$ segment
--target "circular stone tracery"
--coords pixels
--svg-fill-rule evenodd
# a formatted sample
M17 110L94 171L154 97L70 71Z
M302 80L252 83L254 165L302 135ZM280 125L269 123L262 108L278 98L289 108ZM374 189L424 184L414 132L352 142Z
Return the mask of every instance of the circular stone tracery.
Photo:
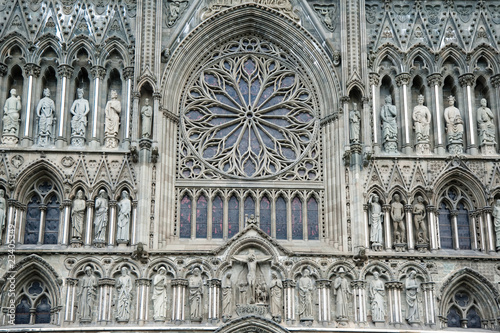
M205 66L192 79L183 99L181 124L184 135L192 151L209 167L229 177L254 179L270 177L281 173L289 169L299 161L314 143L319 125L313 94L302 76L283 63L264 54L251 53L223 55Z

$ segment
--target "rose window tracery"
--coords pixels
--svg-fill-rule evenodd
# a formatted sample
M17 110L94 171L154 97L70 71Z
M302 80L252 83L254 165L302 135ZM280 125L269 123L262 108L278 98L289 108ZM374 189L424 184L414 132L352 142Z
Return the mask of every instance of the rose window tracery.
M315 142L319 124L317 116L315 99L306 78L281 59L254 51L264 49L257 40L243 40L233 48L244 46L244 52L222 54L216 57L193 76L182 102L182 130L189 146L195 155L210 168L230 177L241 178L266 178L282 173L295 165L308 151ZM266 50L271 50L271 46L266 46Z

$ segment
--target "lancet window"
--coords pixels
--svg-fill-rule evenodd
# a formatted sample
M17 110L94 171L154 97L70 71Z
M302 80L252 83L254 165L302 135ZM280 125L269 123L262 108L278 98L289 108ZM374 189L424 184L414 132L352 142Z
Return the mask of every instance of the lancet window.
M477 328L481 328L481 313L479 303L475 298L473 294L465 290L458 290L450 301L449 308L447 315L447 323L448 327Z
M41 324L50 323L51 307L50 296L48 290L44 283L37 279L34 279L22 286L17 299L15 318L15 324Z

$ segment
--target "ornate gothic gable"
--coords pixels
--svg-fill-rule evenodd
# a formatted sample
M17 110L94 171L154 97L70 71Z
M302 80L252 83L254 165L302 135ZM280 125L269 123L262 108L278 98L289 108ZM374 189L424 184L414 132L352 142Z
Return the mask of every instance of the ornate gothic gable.
M26 21L25 13L22 11L18 0L15 3L9 17L4 25L0 25L2 32L0 36L3 37L9 34L14 33L18 33L25 37L26 39L30 39L30 32L26 24L27 20Z

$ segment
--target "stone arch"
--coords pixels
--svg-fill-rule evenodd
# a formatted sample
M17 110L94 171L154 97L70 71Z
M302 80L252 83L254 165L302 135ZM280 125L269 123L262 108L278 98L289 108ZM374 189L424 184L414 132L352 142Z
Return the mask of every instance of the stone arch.
M484 189L480 182L474 174L468 171L458 167L445 173L438 177L434 183L433 187L435 190L431 199L431 201L436 207L440 199L440 197L442 190L452 182L455 182L465 188L468 188L473 195L471 200L476 203L474 208L481 208L487 206L487 200Z
M214 331L214 333L289 333L289 331L275 322L261 317L253 316L246 316L233 320Z
M379 272L381 277L385 277L388 281L394 281L394 274L390 267L386 264L382 262L378 261L373 261L363 268L359 275L360 279L366 279L367 273L371 273L375 270Z
M241 242L237 240L235 244L231 246L231 247L227 253L227 258L232 258L232 256L246 249L251 247L256 248L265 253L270 254L273 258L277 258L281 255L276 248L271 244L261 238L251 237L242 239Z
M46 160L38 160L33 163L28 165L22 170L19 173L20 176L17 179L15 186L15 190L13 194L13 198L22 201L27 193L30 189L33 184L33 182L43 176L48 178L55 183L60 192L61 199L66 199L65 194L63 190L65 189L64 182L64 178L65 178L58 168L50 162Z
M123 62L123 67L126 67L130 65L130 60L126 44L124 41L118 38L113 37L106 40L104 44L105 46L100 55L99 59L96 59L99 64L106 65L107 58L109 54L110 54L114 51L118 52L122 58Z
M28 47L28 42L23 35L15 35L7 37L8 42L5 43L0 51L0 61L5 62L6 58L10 55L10 51L13 47L17 47L21 50L22 54L27 62L29 62L29 56L31 53L27 51L29 46Z
M456 64L458 69L461 72L456 74L462 74L463 69L467 67L465 63L462 54L464 53L458 47L454 46L446 46L442 51L442 55L437 63L435 68L443 68L446 62L450 59L452 59L455 64Z
M376 60L375 60L373 65L374 71L380 74L384 73L388 73L391 71L396 71L402 68L403 64L401 62L401 57L400 53L393 47L395 46L391 44L383 47L378 51ZM388 69L381 69L382 62L387 59L392 63L392 67ZM399 74L399 72L394 72L393 75Z
M417 274L424 278L424 282L431 282L432 279L430 274L428 270L425 269L421 266L415 263L410 262L406 262L400 267L399 268L397 272L398 276L397 280L401 280L403 276L405 276L409 270L414 270L419 273Z
M428 74L433 73L435 72L434 59L433 60L432 50L425 46L421 45L418 46L413 48L408 52L407 57L407 65L409 69L411 68L415 59L419 57L422 59L427 67L427 70Z
M85 269L89 264L93 269L94 273L98 274L100 278L103 278L105 273L101 263L98 260L91 257L89 257L82 260L81 260L76 264L74 266L71 270L69 274L70 277L75 278L79 275L84 274L82 273L86 270Z
M499 67L497 63L496 56L497 51L492 48L488 45L485 44L480 46L473 50L470 61L469 63L475 65L476 65L478 60L483 57L487 60L492 73L498 73L499 69Z
M95 61L95 60L92 56L95 52L95 47L96 47L94 43L90 38L81 36L76 42L72 43L67 52L67 60L66 62L71 65L73 64L74 59L77 55L79 51L83 49L87 52L89 59Z

